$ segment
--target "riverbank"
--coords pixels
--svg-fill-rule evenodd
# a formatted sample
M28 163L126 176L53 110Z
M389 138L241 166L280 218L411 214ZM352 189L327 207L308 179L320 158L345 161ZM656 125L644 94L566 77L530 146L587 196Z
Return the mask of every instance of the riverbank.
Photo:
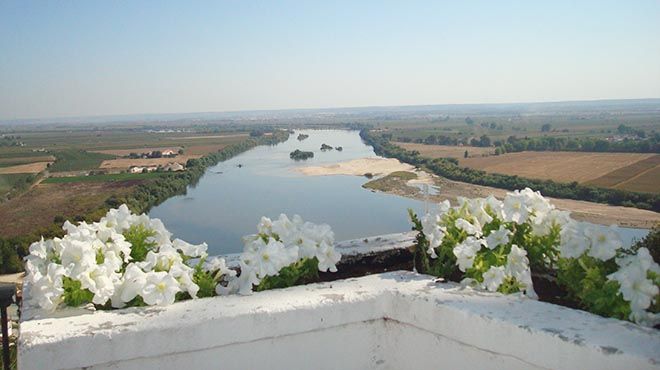
M310 176L347 175L363 176L366 172L378 177L364 184L365 188L418 200L436 203L447 200L455 204L457 197L484 197L491 195L501 199L507 194L507 190L455 181L434 175L417 169L413 166L392 158L362 158L349 161L320 166L314 166L298 168L296 172ZM642 228L648 229L660 223L660 213L629 207L614 206L598 203L567 199L549 198L556 207L563 210L570 211L575 219L603 225L616 224L623 227ZM426 192L421 184L428 184L431 191ZM408 172L415 175L410 177L402 175L401 172Z

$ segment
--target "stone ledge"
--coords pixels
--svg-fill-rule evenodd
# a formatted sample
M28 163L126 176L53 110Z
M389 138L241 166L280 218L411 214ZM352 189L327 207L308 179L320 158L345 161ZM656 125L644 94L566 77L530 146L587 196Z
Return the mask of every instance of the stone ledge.
M251 296L217 297L180 302L168 307L133 308L67 317L25 320L21 324L19 363L21 369L62 368L178 368L192 364L197 368L375 368L394 369L403 367L436 368L443 363L450 368L493 368L612 369L635 368L660 369L660 334L656 330L642 328L632 324L517 296L505 296L459 289L455 284L436 284L430 276L401 271L364 277L256 293Z

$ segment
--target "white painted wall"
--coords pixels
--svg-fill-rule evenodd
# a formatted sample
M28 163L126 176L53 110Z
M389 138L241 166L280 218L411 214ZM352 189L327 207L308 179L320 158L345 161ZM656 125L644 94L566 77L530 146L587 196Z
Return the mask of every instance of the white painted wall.
M237 296L208 298L177 303L167 307L136 308L83 314L78 310L59 312L60 317L39 317L40 312L28 312L29 319L22 322L19 349L20 370L48 369L407 369L660 369L660 335L658 331L611 319L606 319L583 312L519 297L462 290L453 284L436 284L431 277L407 272L395 272L346 280L257 293L247 297Z

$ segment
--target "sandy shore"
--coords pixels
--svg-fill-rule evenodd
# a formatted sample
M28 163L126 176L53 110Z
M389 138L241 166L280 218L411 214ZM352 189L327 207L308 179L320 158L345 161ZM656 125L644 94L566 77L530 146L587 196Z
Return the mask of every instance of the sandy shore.
M320 166L301 167L294 170L305 175L314 176L339 175L351 175L362 176L370 172L373 176L384 175L398 171L414 171L413 165L406 164L392 158L362 158L353 160Z
M376 176L384 176L393 172L400 171L415 172L418 179L398 182L394 187L384 190L389 193L422 200L437 202L447 199L454 203L458 196L471 197L485 197L491 194L500 199L506 195L507 190L453 181L421 171L417 171L412 165L406 164L392 158L362 158L328 165L304 167L294 170L300 173L312 176L341 175L351 175L362 176L366 173L370 173ZM627 227L650 228L660 223L660 213L629 207L612 206L604 204L574 200L549 198L557 208L571 212L574 219L605 225L616 224ZM435 195L426 196L418 187L412 186L416 183L424 183L434 185L439 191Z

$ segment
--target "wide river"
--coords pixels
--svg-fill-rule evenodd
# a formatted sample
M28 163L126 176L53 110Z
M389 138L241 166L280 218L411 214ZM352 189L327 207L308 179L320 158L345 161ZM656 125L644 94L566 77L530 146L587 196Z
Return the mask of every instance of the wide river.
M300 130L293 133L287 141L274 146L259 146L208 169L197 185L189 187L186 195L173 197L151 210L150 216L160 218L175 236L192 243L208 242L210 255L242 252L242 237L256 232L256 226L262 216L274 218L283 212L288 215L299 214L306 221L330 224L337 240L344 240L389 233L409 231L411 226L407 216L407 209L411 208L419 213L425 209L423 202L389 194L372 192L360 186L368 180L364 177L343 175L325 176L306 176L293 171L297 167L327 164L368 157L377 157L372 148L362 142L358 131L334 130ZM297 162L289 158L289 153L296 149L315 152L314 158ZM634 237L641 238L648 230L622 228L622 236L627 243ZM324 142L334 147L342 145L343 151L320 151L320 147ZM308 134L309 138L302 141L296 140L299 133Z

